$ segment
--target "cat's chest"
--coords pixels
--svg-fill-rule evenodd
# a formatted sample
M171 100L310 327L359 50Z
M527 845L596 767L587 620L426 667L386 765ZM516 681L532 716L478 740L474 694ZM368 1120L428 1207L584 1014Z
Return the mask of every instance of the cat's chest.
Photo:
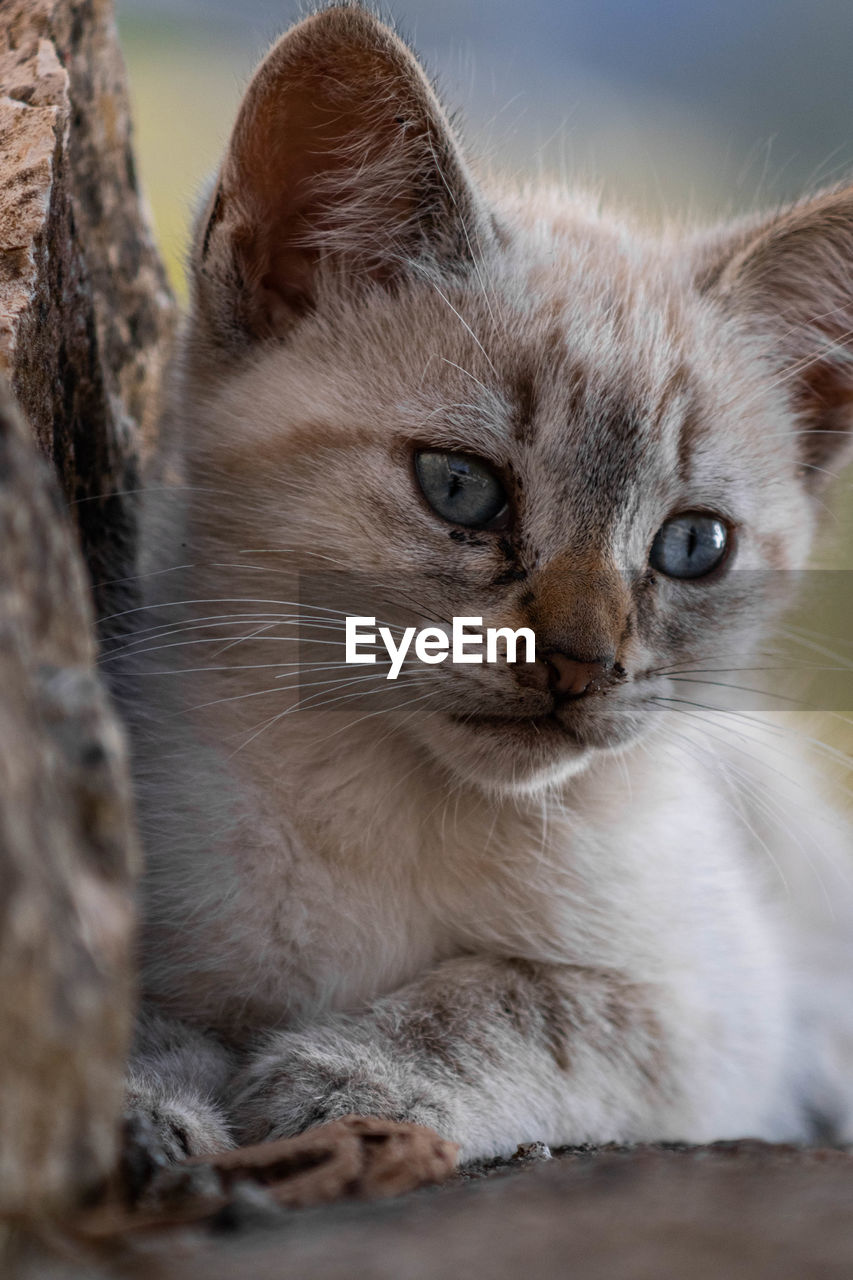
M230 932L230 967L236 972L257 971L260 955L264 965L254 982L240 984L253 992L248 1007L250 1020L265 1025L321 1015L324 1011L352 1010L411 981L444 959L483 950L553 961L576 961L590 953L589 900L576 878L541 873L542 846L524 829L501 841L499 822L485 832L461 822L452 835L410 830L389 849L348 836L337 845L315 844L288 831L274 857L268 848L242 854ZM512 843L514 857L505 857L505 845Z
M651 800L640 814L638 798L621 820L524 811L519 804L492 812L488 822L474 803L433 822L397 819L391 810L379 820L328 825L319 839L283 814L247 804L251 818L235 826L233 839L200 848L188 874L172 885L167 918L160 914L166 895L152 894L154 951L163 956L148 965L151 990L167 988L172 1008L224 1031L287 1025L338 1010L355 1011L426 973L440 961L468 953L517 956L549 963L590 966L630 972L636 979L672 966L663 957L695 957L712 906L714 919L735 919L743 895L730 877L703 877L702 907L697 916L687 884L721 843L714 837L714 813L704 811L696 794L686 815ZM669 856L662 831L678 828L691 860ZM175 966L179 955L191 962Z
M277 1025L335 1010L351 1010L406 983L442 959L459 952L459 943L419 891L419 877L412 865L379 856L371 863L366 851L350 846L334 855L288 832L272 857L268 848L236 852L238 868L230 910L227 964L233 975L254 973L254 981L240 980L244 1003L247 989L252 992L243 1016L260 1025Z

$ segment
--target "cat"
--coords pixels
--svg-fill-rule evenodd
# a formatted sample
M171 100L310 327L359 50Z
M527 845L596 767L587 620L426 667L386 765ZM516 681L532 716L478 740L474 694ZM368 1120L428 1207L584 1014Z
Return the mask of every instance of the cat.
M141 958L143 1002L127 1095L172 1158L290 1134L350 1112L424 1123L458 1144L462 1161L510 1153L526 1140L563 1144L736 1138L853 1140L853 905L847 827L774 717L713 708L714 671L755 667L811 548L827 476L850 454L853 393L853 186L827 190L781 210L710 229L650 233L557 186L518 189L475 175L421 67L406 45L363 6L339 3L312 13L279 39L252 78L193 243L190 304L164 422L164 479L147 497L142 578L147 594L135 635L115 641L105 660L123 664L146 860ZM391 686L384 667L342 663L342 622L353 613L446 629L459 616L535 633L535 662L425 665L409 653Z

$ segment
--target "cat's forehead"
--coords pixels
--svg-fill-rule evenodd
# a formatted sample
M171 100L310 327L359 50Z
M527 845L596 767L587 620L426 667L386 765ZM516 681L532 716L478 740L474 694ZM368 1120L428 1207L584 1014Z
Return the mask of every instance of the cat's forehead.
M612 530L616 521L633 521L643 506L665 515L668 504L726 505L758 479L749 462L764 450L760 426L764 405L751 379L753 370L723 320L692 287L679 262L670 260L661 246L595 230L546 236L541 230L530 240L507 245L503 260L430 300L431 323L411 425L437 443L472 449L514 469L516 482L527 486L525 506L531 520L539 510L544 531L558 510L587 532Z
M669 260L658 244L634 239L603 227L537 238L531 246L522 241L507 256L505 290L515 304L515 325L500 353L512 378L566 395L572 416L582 417L584 409L614 410L620 401L629 417L651 423L658 421L669 399L713 384L719 336L677 262Z
M500 251L461 276L428 278L392 295L382 292L298 329L291 343L269 357L266 380L272 431L279 430L285 403L289 429L281 436L281 447L292 451L297 428L309 447L374 441L380 449L393 437L479 453L497 463L534 471L545 486L570 485L579 472L598 479L600 493L618 501L632 480L691 468L704 433L724 434L738 376L729 343L721 340L721 324L661 248L605 227L535 226L505 238Z
M453 286L447 285L416 306L420 342L410 347L409 377L419 357L423 365L412 394L419 411L426 410L431 430L469 436L471 448L532 452L557 466L578 449L621 452L624 463L639 445L662 442L685 426L680 465L686 465L685 447L726 404L723 372L730 383L733 372L726 343L720 340L720 317L713 317L660 253L588 234L578 238L537 235L532 244L521 241L507 246L501 259Z
M478 383L522 406L560 391L570 409L597 400L611 404L618 399L646 413L658 411L661 400L677 386L712 380L718 343L704 307L677 260L654 241L636 238L609 227L579 224L520 227L503 242L500 250L457 279L428 281L400 321L400 331L414 338L406 356L422 360L424 385L458 384L467 376L470 388Z

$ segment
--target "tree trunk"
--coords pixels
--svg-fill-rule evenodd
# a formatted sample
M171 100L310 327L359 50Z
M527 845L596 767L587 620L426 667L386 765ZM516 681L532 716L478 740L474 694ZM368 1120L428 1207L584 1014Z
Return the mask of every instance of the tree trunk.
M133 931L129 883L135 855L123 739L94 670L95 646L85 573L54 477L36 453L7 392L0 404L0 894L0 1211L31 1214L84 1194L112 1165L131 1000L129 948Z
M113 580L133 577L135 502L141 459L154 447L160 382L175 311L136 190L124 74L109 0L0 0L0 384L6 375L24 415L0 385L0 1213L30 1216L80 1199L114 1164L123 1065L131 1015L132 873L136 858L123 737L96 673L94 631L86 561L101 613L123 607Z
M133 574L136 495L140 463L153 449L159 412L159 386L176 312L137 192L124 68L116 37L111 0L2 0L0 27L0 372L5 372L43 452L52 459L73 510L94 583L97 611L106 614L122 603L123 594L108 585Z

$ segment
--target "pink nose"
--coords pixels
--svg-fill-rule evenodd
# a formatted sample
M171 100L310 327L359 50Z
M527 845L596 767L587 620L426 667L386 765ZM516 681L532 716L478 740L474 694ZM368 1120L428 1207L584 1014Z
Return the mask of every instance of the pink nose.
M588 692L595 692L611 682L613 665L612 661L604 660L580 661L558 651L547 653L545 660L549 667L549 679L552 690L567 697L579 697Z

